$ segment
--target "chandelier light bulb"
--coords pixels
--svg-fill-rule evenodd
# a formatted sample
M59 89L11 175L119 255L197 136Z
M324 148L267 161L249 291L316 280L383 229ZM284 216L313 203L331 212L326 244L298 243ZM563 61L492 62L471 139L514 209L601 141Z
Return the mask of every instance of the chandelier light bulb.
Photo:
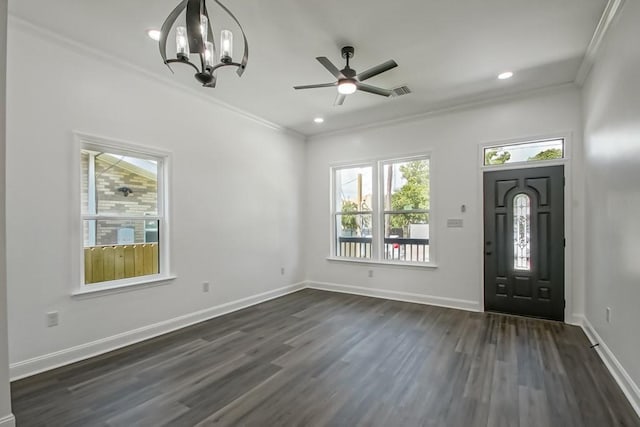
M200 29L203 41L203 44L207 45L206 44L208 41L208 31L209 21L207 16L205 15L201 15L200 18Z
M204 55L205 61L205 65L208 67L212 67L215 65L214 50L214 46L212 42L206 42L205 45L205 51Z
M233 35L231 31L227 30L221 30L221 53L220 57L222 62L231 61L233 54Z
M186 27L182 26L178 26L176 29L176 45L177 53L178 57L188 57L190 53L189 48L187 36L187 31Z

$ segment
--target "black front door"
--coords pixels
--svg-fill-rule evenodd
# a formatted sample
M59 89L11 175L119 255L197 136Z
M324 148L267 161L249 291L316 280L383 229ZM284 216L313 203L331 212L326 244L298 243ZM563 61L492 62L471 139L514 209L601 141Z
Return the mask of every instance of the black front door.
M564 166L558 166L484 172L484 236L485 310L557 320L564 320Z

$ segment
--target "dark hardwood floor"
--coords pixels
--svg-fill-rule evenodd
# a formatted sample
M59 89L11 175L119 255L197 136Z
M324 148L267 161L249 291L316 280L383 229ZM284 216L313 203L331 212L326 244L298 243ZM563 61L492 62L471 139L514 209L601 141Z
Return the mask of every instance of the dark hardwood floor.
M305 290L114 352L13 383L13 409L19 426L192 426L197 425L302 426L640 426L638 418L579 328L559 323L491 314L477 313L312 290Z

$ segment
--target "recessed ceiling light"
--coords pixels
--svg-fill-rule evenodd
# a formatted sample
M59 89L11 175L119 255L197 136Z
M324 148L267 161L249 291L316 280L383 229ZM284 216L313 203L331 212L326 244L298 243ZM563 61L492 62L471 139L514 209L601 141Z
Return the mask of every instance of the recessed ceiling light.
M314 122L318 124L320 124L324 122L324 118L320 117L316 117L315 119L314 117Z
M513 77L514 73L510 71L506 71L508 72L504 72L498 75L498 79L503 80L508 79L512 77Z
M152 39L156 41L159 41L161 34L160 30L154 29L150 29L148 30L147 31L147 35Z

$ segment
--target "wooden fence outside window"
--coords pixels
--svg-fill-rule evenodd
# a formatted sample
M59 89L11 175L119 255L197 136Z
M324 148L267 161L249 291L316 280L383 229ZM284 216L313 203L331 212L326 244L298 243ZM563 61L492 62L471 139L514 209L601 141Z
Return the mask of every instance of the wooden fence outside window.
M84 247L84 262L85 284L97 283L107 281L155 274L159 274L159 256L158 243L147 243L143 244L115 245Z

